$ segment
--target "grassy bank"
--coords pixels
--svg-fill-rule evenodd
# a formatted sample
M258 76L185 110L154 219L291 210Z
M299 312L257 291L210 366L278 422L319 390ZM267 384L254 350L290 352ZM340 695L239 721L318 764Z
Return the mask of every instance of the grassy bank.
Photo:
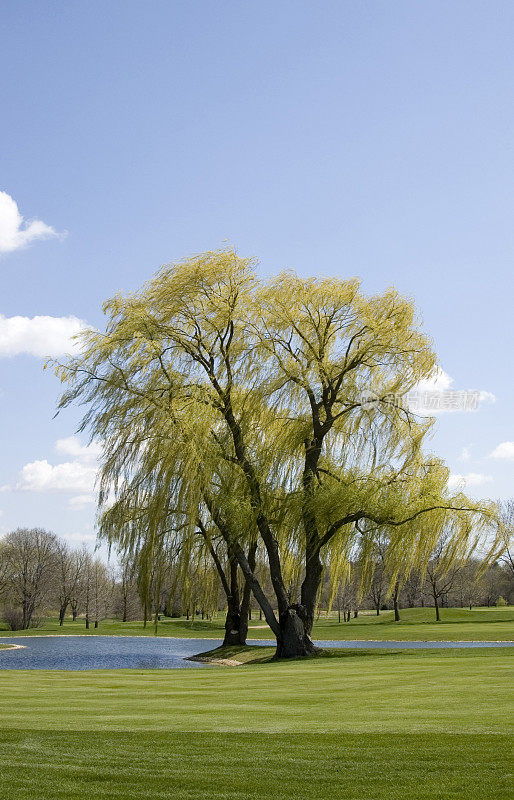
M337 658L252 665L241 668L212 667L199 670L66 672L0 672L0 752L3 780L12 800L60 800L66 798L162 798L176 795L191 800L247 800L304 798L385 800L468 799L471 795L490 800L508 800L510 789L509 737L514 724L505 698L511 684L512 652L504 648L475 651L426 651L422 653L347 653Z
M486 640L497 641L514 640L514 607L465 609L441 609L441 623L434 622L434 610L430 608L405 609L401 611L402 620L395 623L391 612L382 612L378 617L374 614L363 614L347 623L339 623L336 614L328 618L321 616L314 626L314 637L319 640L425 640ZM69 620L60 628L57 618L48 618L38 628L16 632L0 631L0 636L57 634L106 635L154 635L154 627L149 623L145 629L141 621L123 623L118 620L103 620L98 628L85 629L84 620L79 619L74 623ZM165 619L159 623L157 635L164 636L198 638L224 638L224 620L221 613L216 620ZM262 620L254 619L250 622L249 638L256 639L273 638L269 629Z

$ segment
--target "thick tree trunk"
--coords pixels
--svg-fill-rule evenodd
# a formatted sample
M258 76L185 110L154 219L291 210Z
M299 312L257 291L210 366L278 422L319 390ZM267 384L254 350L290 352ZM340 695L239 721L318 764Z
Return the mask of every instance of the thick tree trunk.
M306 549L305 576L301 588L301 604L305 610L305 624L306 634L309 638L312 632L315 615L316 601L323 573L323 567L318 546L307 545Z
M280 615L280 632L277 638L277 648L274 658L289 658L309 655L317 651L307 631L307 614L305 608L301 605L289 606L285 613Z
M276 599L278 612L278 622L274 611L249 565L246 555L240 546L235 546L234 553L257 601L263 610L266 620L277 638L276 658L306 655L315 648L309 636L312 626L317 589L314 593L314 600L311 604L312 588L307 591L308 608L302 604L297 606L291 605L282 573L279 545L265 512L259 480L253 464L247 458L246 449L241 427L234 414L230 395L213 383L223 402L223 413L232 436L236 458L245 476L250 495L251 505L255 512L255 523L266 549L268 558L269 572ZM321 451L321 443L319 436L314 442L306 441L306 461L304 473L304 513L308 512L309 500L308 496L311 482L316 472L315 467ZM233 543L218 523L219 513L205 491L204 498L214 520L228 544ZM307 526L305 527L306 541L318 541L309 535Z
M436 595L434 595L434 601L436 616L436 621L440 621L440 613L439 608L438 599Z
M227 595L227 614L225 624L225 634L223 644L224 647L238 645L240 644L240 633L241 619L240 598L237 573L238 565L233 555L229 562L230 577L229 592Z

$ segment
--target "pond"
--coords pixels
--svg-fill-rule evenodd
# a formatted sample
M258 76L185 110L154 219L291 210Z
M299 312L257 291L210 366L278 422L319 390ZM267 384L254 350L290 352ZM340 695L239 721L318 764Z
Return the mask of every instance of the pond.
M69 670L122 669L204 668L208 665L184 660L199 653L208 651L221 644L221 640L207 639L182 639L178 638L80 635L42 636L0 638L0 643L22 645L19 649L0 650L0 669L46 669ZM372 648L405 649L460 648L514 646L514 642L491 642L349 641L323 641L316 644L326 647L367 649ZM253 640L251 644L272 645L273 641Z

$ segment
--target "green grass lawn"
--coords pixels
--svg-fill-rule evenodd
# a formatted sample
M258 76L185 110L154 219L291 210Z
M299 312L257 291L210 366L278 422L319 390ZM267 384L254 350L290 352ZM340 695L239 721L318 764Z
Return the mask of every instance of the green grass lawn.
M314 637L320 640L370 639L381 640L484 640L499 641L514 640L514 606L472 609L442 609L440 623L435 622L433 608L402 609L402 621L394 623L392 612L381 612L380 617L373 614L363 614L347 623L339 623L335 615L328 618L321 616L314 626ZM60 628L57 619L51 618L46 620L41 627L13 633L6 631L3 635L82 634L87 635L154 635L153 625L149 624L145 629L141 622L122 622L115 620L103 620L98 629L91 628L86 632L83 619L74 623L68 620ZM217 619L210 621L197 619L193 622L183 619L164 619L158 626L158 635L164 636L202 638L222 638L224 631L224 617L220 613ZM269 629L264 622L254 618L250 623L249 637L257 639L273 638Z
M476 651L431 651L404 653L349 652L334 658L193 670L65 672L53 671L0 671L0 754L4 794L13 800L78 800L84 798L186 798L190 800L289 800L295 798L362 800L506 800L511 797L513 716L508 697L512 684L513 651L493 648Z

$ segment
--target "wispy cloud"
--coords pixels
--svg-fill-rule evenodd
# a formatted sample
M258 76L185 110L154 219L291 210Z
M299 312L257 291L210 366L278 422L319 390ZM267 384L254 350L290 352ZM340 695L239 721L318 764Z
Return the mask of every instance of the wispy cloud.
M465 474L451 474L448 481L449 488L453 490L458 489L463 489L469 487L474 487L482 485L486 483L491 483L493 479L492 476L472 472Z
M77 436L71 436L57 440L55 447L57 453L75 458L87 463L96 461L102 453L102 448L100 444L95 442L89 445L83 445Z
M437 367L430 378L420 382L408 396L410 409L423 416L436 416L443 413L477 411L482 404L495 402L496 398L493 393L483 390L456 390L453 385L455 380L441 368Z
M4 191L0 191L0 254L6 254L23 248L36 240L62 236L51 226L38 219L25 220L19 211L16 201Z
M465 462L469 461L471 458L471 448L468 446L464 446L461 451L459 458L460 461Z
M490 455L490 457L500 459L510 460L514 460L514 441L506 441L499 444L493 451Z
M77 510L81 510L94 503L95 503L96 499L93 494L82 494L73 497L69 499L68 504L70 508Z

